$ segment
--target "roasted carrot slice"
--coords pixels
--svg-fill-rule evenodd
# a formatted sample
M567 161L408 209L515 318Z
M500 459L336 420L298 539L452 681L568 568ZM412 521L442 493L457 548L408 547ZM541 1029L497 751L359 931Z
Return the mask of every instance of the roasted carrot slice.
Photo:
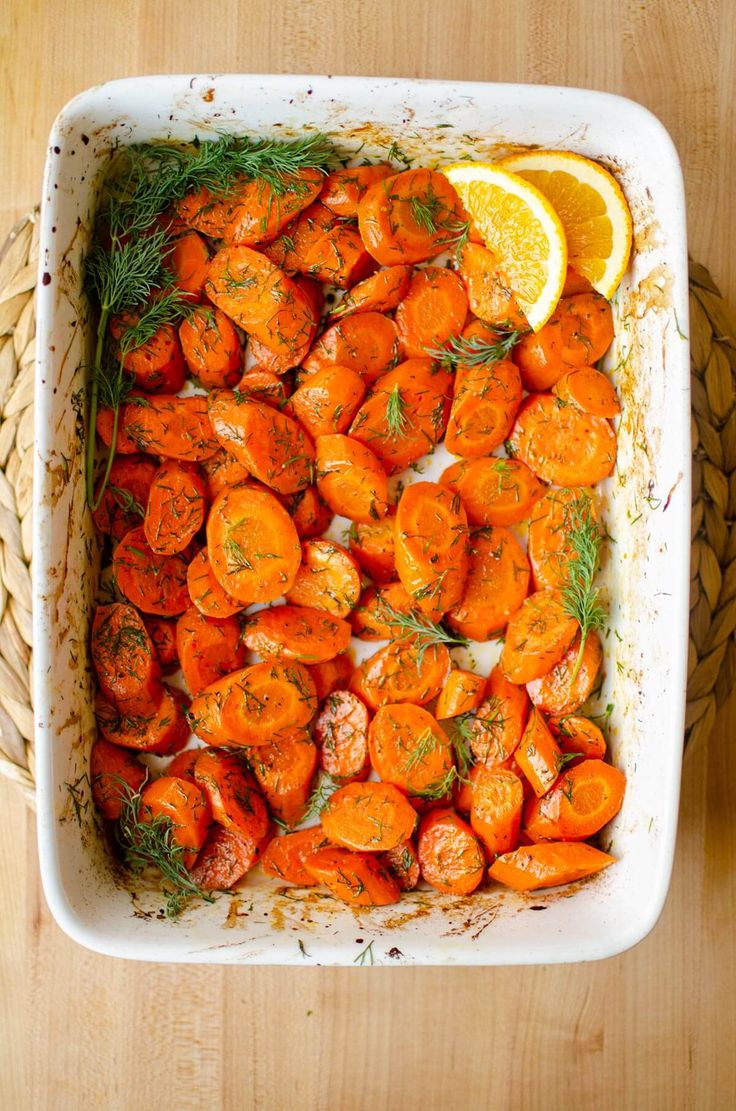
M244 640L247 647L265 659L292 660L302 663L320 663L332 658L345 651L349 643L351 634L350 625L345 621L322 610L306 606L290 604L261 610L248 619L244 631Z
M100 737L93 746L90 755L90 776L92 795L96 806L103 818L113 821L120 818L124 801L139 792L147 777L147 770L133 753Z
M276 409L280 409L286 402L290 393L289 381L267 370L254 368L243 374L236 388L237 395L269 405Z
M213 502L207 522L207 548L213 574L227 594L246 605L274 600L290 588L296 576L301 557L301 548L295 527L288 513L272 494L245 485L222 491Z
M396 520L396 566L400 581L420 611L435 620L461 601L465 588L469 568L467 519L460 499L438 484L429 482L418 482L405 489L398 504Z
M587 844L558 842L521 847L498 858L489 869L489 877L518 891L530 891L563 885L593 874L615 862L613 857Z
M212 828L192 870L192 880L201 889L206 891L221 890L229 890L246 875L258 860L259 846L231 830L218 825Z
M209 504L223 489L244 483L253 484L253 480L248 469L227 450L218 446L217 451L207 460L200 465L204 476L206 497Z
M315 885L317 881L305 867L306 859L329 844L320 825L311 828L288 833L276 837L270 842L263 855L261 862L263 870L266 874L287 882L305 886Z
M396 903L400 897L400 889L396 881L379 859L368 853L357 853L336 847L326 847L315 852L305 859L304 866L315 882L326 886L336 898L352 906L382 906Z
M546 589L531 594L509 621L500 663L504 675L512 682L519 684L528 682L544 675L561 660L571 645L578 631L577 622L567 612L560 592Z
M370 395L357 412L350 429L351 436L369 448L379 459L390 474L402 471L418 460L440 440L444 432L450 408L451 375L429 359L408 359L383 376L376 382Z
M357 669L351 681L351 689L364 698L372 710L391 703L413 703L423 706L439 694L450 671L450 657L445 645L433 645L422 652L410 638L394 642L374 654Z
M567 298L579 293L593 293L593 288L589 280L576 272L572 267L568 265L566 273L565 281L561 295L561 298Z
M316 461L317 487L322 498L333 511L359 523L370 523L384 516L388 510L388 486L386 474L378 459L367 447L348 436L336 434L318 437L316 444Z
M613 340L613 325L610 305L603 297L593 292L562 298L550 319L538 332L524 334L514 349L513 357L521 372L525 388L531 392L548 390L570 369L583 366L592 366L603 356Z
M162 683L162 693L155 710L141 714L123 713L110 703L98 692L95 701L95 713L98 726L105 739L116 745L160 755L169 755L182 749L187 742L189 731L186 717L187 699L181 691Z
M345 690L336 690L328 695L314 723L314 739L320 749L320 767L338 783L365 778L368 772L368 736L369 714L365 704L352 692Z
M536 504L530 521L528 539L528 553L531 564L534 583L537 589L563 587L569 582L568 565L575 556L572 534L575 518L584 509L595 515L594 507L588 495L579 489L560 488L551 490Z
M181 555L160 555L154 552L149 545L143 527L132 529L125 535L115 549L113 556L113 572L119 590L130 602L143 612L163 616L176 616L185 610L189 602L187 583L187 560Z
M119 429L114 451L127 454L142 451L168 458L197 462L211 457L218 449L218 443L212 431L207 412L207 399L201 396L188 397L140 395L132 397L120 407ZM101 409L98 414L97 430L106 446L110 446L112 441L112 412L108 409Z
M469 713L478 708L483 700L487 680L477 674L461 669L453 669L448 677L447 681L438 699L435 714L437 720L443 720Z
M525 464L517 460L490 457L474 459L455 476L451 476L455 489L460 496L470 524L477 526L510 526L529 518L537 501L544 492L545 488Z
M149 616L144 619L144 624L152 642L163 673L168 674L177 670L179 666L176 648L176 621L172 618Z
M191 601L204 616L212 618L229 618L243 609L243 603L229 595L223 588L213 573L206 547L200 551L191 561L187 570L187 587Z
M538 798L545 795L556 781L563 763L560 749L555 740L541 713L535 706L530 713L527 725L520 743L514 753L514 757Z
M176 238L171 249L164 254L164 264L173 276L175 286L185 294L188 299L195 303L201 301L209 265L209 251L205 240L195 231L190 231Z
M302 541L321 536L328 528L333 518L333 513L322 500L314 486L309 486L303 491L294 496L287 504L287 509L291 516L299 537Z
M332 172L326 178L321 195L321 200L335 215L343 217L352 217L357 215L359 203L368 188L377 182L394 174L394 168L388 163L380 163L374 165L351 167Z
M524 798L522 783L518 776L509 770L480 766L473 780L472 805L470 815L471 827L484 844L491 860L496 856L510 851L517 847L520 832Z
M335 227L338 222L337 217L319 201L315 201L302 211L296 219L287 224L280 235L262 248L263 254L287 273L292 275L303 268L304 260L311 249L325 233Z
M414 607L414 601L399 582L392 582L379 587L369 587L363 591L360 602L351 616L351 622L354 634L364 640L389 640L399 631L391 614L410 614Z
M170 324L164 324L148 339L142 344L127 351L123 359L124 370L132 375L137 388L155 393L175 393L182 388L185 380L185 364L176 329ZM127 329L138 322L139 314L128 312L112 319L110 325L110 332L114 340L120 340Z
M324 833L333 844L357 851L384 851L393 848L410 837L416 823L416 813L403 794L393 784L370 782L352 783L340 788L331 795L320 815L321 823Z
M302 732L318 708L314 683L307 670L298 664L284 664L268 661L234 672L207 688L192 700L190 718L194 732L208 744L218 746L254 746L280 740Z
M585 486L594 485L612 473L616 458L616 435L609 422L603 418L594 416L549 394L537 394L528 396L522 405L508 439L509 452L524 461L541 480L560 486Z
M470 310L484 322L524 331L528 328L528 323L511 291L494 254L484 246L474 242L466 242L461 251L459 265L459 273L467 289Z
M208 298L239 326L251 335L255 336L275 353L287 355L294 359L296 365L307 351L313 335L315 322L311 308L304 296L289 277L262 254L246 246L225 247L217 253L211 262L206 287Z
M345 289L360 282L376 270L376 262L366 249L357 228L342 224L337 224L321 236L306 253L299 267L304 274L318 281Z
M216 388L231 387L239 380L242 368L243 354L237 331L226 315L219 309L207 305L194 310L179 326L179 336L185 360L190 373L206 388Z
M560 719L551 718L549 723L556 736L557 742L563 754L567 756L575 755L587 759L602 759L606 756L607 745L603 734L599 726L588 718L574 714L570 714Z
M302 561L293 584L285 596L288 603L323 610L343 619L348 616L357 604L360 596L361 580L360 570L356 560L344 547L334 541L325 539L315 539L302 542Z
M529 699L525 688L511 683L504 676L498 665L492 669L487 682L484 700L478 709L471 726L470 748L474 758L480 765L494 766L508 760L512 756L521 740L529 714Z
M401 843L395 848L387 851L381 855L380 859L382 863L396 881L402 891L413 890L417 885L421 877L419 862L414 844L410 839Z
M408 291L396 310L395 318L400 340L408 357L425 357L428 349L437 349L464 327L468 309L468 300L463 283L454 271L434 266L428 266L417 271L411 281Z
M362 377L349 367L327 366L309 377L297 388L289 402L288 409L313 438L334 433L342 434L346 433L365 395L366 388Z
M468 895L477 888L483 878L484 868L483 853L479 842L472 830L452 809L435 809L424 817L420 825L417 843L417 851L422 877L435 889L444 893L458 895Z
M451 406L445 441L448 451L466 458L475 458L489 455L505 441L513 426L522 398L521 382L517 368L508 358L491 364L480 364L467 367L456 380L455 394Z
M163 460L153 479L143 523L145 535L152 550L160 555L173 555L185 550L205 521L205 487L204 480L196 465L172 460Z
M162 697L161 668L151 639L140 615L133 606L120 603L97 606L92 624L91 655L100 689L104 697L123 714L150 714L156 709Z
M390 514L381 519L367 522L355 522L351 527L349 535L350 550L357 560L365 574L377 583L387 583L397 578L395 566L395 517Z
M317 699L321 702L334 691L345 688L353 675L354 665L348 653L342 653L330 660L316 664L306 665L306 669L309 673L315 685Z
M471 535L467 576L461 598L447 613L447 622L451 627L472 640L483 641L502 630L518 611L527 595L530 573L528 561L524 552L511 532L501 526L476 530Z
M318 750L307 732L258 746L248 756L251 767L273 815L286 826L293 827L301 821L305 814L318 761Z
M201 748L191 748L183 751L174 756L167 766L167 774L178 778L182 778L192 782L196 782L194 771L197 759L201 751Z
M185 680L191 694L196 694L231 672L243 668L246 662L246 652L241 640L241 624L233 617L214 619L205 616L193 605L178 620L176 630L177 652Z
M182 861L185 867L191 868L205 842L212 820L210 808L202 791L197 785L175 777L163 776L146 785L142 792L138 816L139 822L148 823L165 817L170 821L171 841L183 850Z
M250 184L244 176L224 195L215 193L204 187L191 191L175 204L175 220L184 226L193 228L203 235L216 239L221 239L233 209L240 201L239 191Z
M237 203L231 208L221 236L226 243L256 247L267 243L278 235L282 228L309 205L318 195L324 182L324 177L318 169L306 168L289 175L283 175L278 194L264 181L257 179L243 183L237 190Z
M94 526L100 532L110 534L117 542L131 529L139 525L144 516L151 484L158 467L158 461L144 454L118 456L113 460L107 485L97 508L93 513ZM96 501L99 496L99 483L96 493Z
M358 206L358 219L361 236L368 250L381 265L388 266L396 264L420 262L433 257L456 241L464 227L464 215L457 194L443 174L423 168L405 171L376 183L367 190Z
M359 374L370 384L397 364L399 356L399 342L395 324L390 318L377 312L361 312L338 322L327 328L302 362L303 373L308 376L327 366L341 366L348 367Z
M525 829L534 841L542 839L577 841L586 839L594 835L618 813L623 802L626 783L625 775L618 769L598 759L590 759L565 770L551 791L527 805L524 816Z
M449 791L454 765L453 748L447 736L434 717L422 707L408 704L383 706L379 708L369 727L368 739L371 764L383 782L392 783L407 795L433 799L444 797Z
M532 702L544 713L559 716L573 713L585 703L594 689L602 661L602 645L596 632L590 632L583 647L580 666L577 662L580 646L579 635L565 655L546 675L529 683L527 689Z
M211 425L220 443L248 468L252 475L281 494L291 494L309 485L312 479L315 452L311 442L299 425L294 419L264 403L230 391L218 390L210 393L208 401Z
M552 392L563 401L576 406L586 412L595 416L612 419L620 413L621 409L614 387L606 375L592 367L582 367L565 373L552 388Z
M196 781L208 800L213 816L216 821L242 838L255 850L268 833L269 819L265 803L255 784L252 776L239 755L204 748L198 756L194 772Z
M409 290L412 270L411 266L392 266L381 270L353 286L339 302L330 315L332 319L346 317L354 313L372 311L382 313L389 312L397 307Z

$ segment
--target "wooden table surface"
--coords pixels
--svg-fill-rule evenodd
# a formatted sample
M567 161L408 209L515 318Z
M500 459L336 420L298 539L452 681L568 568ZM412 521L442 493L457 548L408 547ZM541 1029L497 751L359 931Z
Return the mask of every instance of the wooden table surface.
M38 881L34 821L11 786L0 786L0 1108L20 1109L259 1108L265 1111L387 1109L595 1109L613 1111L727 1108L736 1104L734 895L736 704L722 712L709 747L687 753L674 881L663 917L649 938L624 956L593 965L512 969L230 969L134 965L92 955L65 939L47 913ZM254 71L355 73L571 84L623 93L648 105L669 127L682 157L688 194L691 252L708 266L732 301L736 300L734 86L736 82L736 4L731 0L352 0L199 0L65 0L8 0L1 6L0 213L3 228L37 200L46 139L55 112L75 93L107 78L158 72Z

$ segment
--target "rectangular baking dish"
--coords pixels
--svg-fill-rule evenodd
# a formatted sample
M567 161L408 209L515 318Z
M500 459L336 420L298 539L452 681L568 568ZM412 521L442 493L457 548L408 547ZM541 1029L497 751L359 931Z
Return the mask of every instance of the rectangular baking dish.
M39 285L34 512L34 667L40 860L46 898L59 925L81 944L105 954L158 961L301 964L504 964L593 960L619 953L642 939L655 924L666 898L675 842L683 729L688 621L690 466L687 264L683 186L677 154L662 124L643 107L616 96L568 88L360 78L229 75L148 77L117 81L88 90L65 107L51 132L44 182ZM84 500L85 376L89 331L80 275L94 214L97 187L113 145L169 137L184 141L224 132L290 136L319 128L362 157L383 158L392 142L424 164L463 157L494 158L521 144L568 149L599 159L616 172L633 210L637 251L614 305L617 339L607 359L623 402L617 470L607 484L607 526L613 538L603 578L612 603L601 706L611 703L610 738L613 760L629 777L624 807L601 838L619 862L593 880L558 891L525 895L489 888L466 900L426 891L411 892L398 906L360 911L345 907L319 891L282 888L253 872L240 893L188 910L177 923L165 920L156 890L122 876L102 836L90 804L86 768L94 731L86 634L99 571L96 545Z

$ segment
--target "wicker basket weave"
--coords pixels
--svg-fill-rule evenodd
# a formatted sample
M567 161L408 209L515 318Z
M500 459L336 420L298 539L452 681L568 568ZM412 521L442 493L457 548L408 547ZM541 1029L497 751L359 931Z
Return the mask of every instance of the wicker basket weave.
M685 743L694 744L708 739L719 708L732 690L736 673L736 529L732 528L736 510L736 328L734 319L705 266L690 264L690 317L693 463L691 596L687 702ZM0 773L17 783L31 805L34 800L34 762L31 669L32 643L30 562L33 452L33 402L35 343L34 291L38 256L38 214L35 210L17 223L0 249Z

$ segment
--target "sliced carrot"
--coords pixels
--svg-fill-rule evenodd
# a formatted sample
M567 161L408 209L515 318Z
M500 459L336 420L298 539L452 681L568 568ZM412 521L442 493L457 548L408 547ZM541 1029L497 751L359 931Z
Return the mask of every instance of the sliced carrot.
M360 596L361 580L360 570L356 560L346 549L334 541L325 539L315 539L302 542L302 561L293 584L285 596L288 603L323 610L343 619L348 616L357 604Z
M202 463L201 468L205 481L205 489L207 501L211 503L220 491L226 488L246 482L253 483L249 470L228 451L220 446L212 457Z
M237 325L256 337L274 352L292 357L296 366L306 352L312 339L315 321L309 304L290 278L262 254L245 246L225 247L217 253L211 262L206 287L207 296Z
M515 759L538 798L545 795L556 781L562 766L561 751L540 711L536 707L531 710L526 728L520 743L514 753Z
M168 674L177 670L179 665L176 647L176 621L172 618L149 616L144 619L144 624L152 642L163 673Z
M477 526L507 526L516 524L530 517L535 504L544 492L545 487L525 464L517 460L490 457L474 459L456 475L455 488L461 498L470 524Z
M126 371L133 376L137 388L155 393L175 393L182 388L185 378L185 364L176 329L170 324L164 324L148 339L142 344L127 351L123 359L123 365ZM127 329L138 322L140 313L127 312L118 317L113 317L110 324L110 333L115 340L121 340Z
M473 830L483 843L491 859L498 855L511 851L517 846L520 832L524 797L521 780L513 772L504 769L481 766L474 778L470 819Z
M264 255L287 273L293 274L300 270L308 253L326 232L335 227L338 221L336 216L318 200L302 211L296 219L287 224L280 235L262 248Z
M566 611L561 593L557 591L544 589L531 594L509 621L500 663L503 673L510 681L518 684L527 683L544 675L561 660L571 645L578 631L577 622Z
M259 849L253 842L242 837L234 831L218 825L212 828L192 870L192 880L201 889L206 891L221 890L229 890L247 874L257 861Z
M247 647L264 658L309 663L319 663L333 658L346 650L350 641L351 630L347 622L324 611L310 607L291 604L260 610L247 620L244 632L244 639Z
M411 837L416 821L416 814L404 795L392 784L369 781L349 784L340 788L331 795L320 815L321 824L325 834L333 844L357 851L383 851L391 849Z
M485 322L526 331L528 324L500 269L495 255L486 247L474 242L467 242L463 247L460 255L459 272L467 289L470 310Z
M255 850L268 833L269 821L267 808L247 767L239 755L204 748L198 755L194 772L196 781L208 800L214 819L227 829L241 837Z
M159 555L173 555L185 550L203 525L205 517L205 481L196 465L175 460L164 460L161 464L153 478L143 524L145 535L152 550Z
M568 652L546 675L529 683L527 689L532 702L544 713L557 716L573 713L585 703L593 691L601 666L603 653L600 639L595 632L590 632L583 646L581 664L577 663L580 652L580 636L576 638Z
M521 372L525 388L531 392L548 390L570 369L583 366L592 366L603 356L613 340L613 325L610 304L599 294L592 292L579 294L561 299L550 320L538 332L524 334L514 349L513 357Z
M376 262L366 249L357 228L342 224L339 224L325 232L307 252L299 268L304 274L318 281L345 289L360 282L376 270Z
M221 239L233 209L239 202L239 190L246 187L250 182L244 176L224 195L218 195L204 187L191 191L175 204L175 220L187 227L193 228L203 235L216 239Z
M306 859L329 844L320 826L288 833L276 837L270 842L263 855L261 862L264 873L280 880L303 886L312 886L317 882L305 866Z
M350 618L354 634L364 640L390 640L398 630L392 619L392 612L409 615L414 607L414 601L399 582L392 582L379 587L369 587L364 590L359 603Z
M312 374L326 366L345 366L358 373L370 384L397 364L399 356L399 342L395 324L389 317L377 312L362 312L341 320L327 328L301 363L305 375Z
M204 306L194 310L179 326L179 337L187 367L204 388L218 388L233 386L239 379L242 367L243 355L238 333L229 319L220 309Z
M246 486L238 486L221 492L213 502L207 522L207 548L213 574L227 594L244 604L273 601L292 586L301 558L301 548L295 527L288 513L272 494Z
M209 265L209 251L205 240L195 231L189 231L175 239L172 247L164 256L164 264L173 276L175 286L185 294L188 300L195 302L201 301Z
M461 601L464 594L469 568L467 519L459 497L437 483L419 482L405 488L398 505L396 519L396 566L400 581L421 612L435 620Z
M368 772L368 736L369 714L365 704L354 694L346 690L336 690L328 695L314 723L314 739L320 750L320 767L337 782L364 779Z
M363 663L351 681L351 689L363 697L373 710L390 703L413 703L423 706L439 694L450 671L450 657L445 645L433 645L422 652L410 638L394 642L377 652Z
M306 731L281 740L258 746L247 757L273 816L290 828L296 825L304 818L318 761L318 750Z
M218 746L253 746L281 740L303 731L317 711L317 701L314 683L307 670L297 663L286 664L268 661L234 672L207 688L192 700L190 718L194 732L208 744Z
M144 451L167 458L196 462L209 458L218 450L218 443L212 431L207 411L207 399L201 396L188 397L139 395L132 397L120 407L119 429L114 450L125 453ZM102 408L98 414L97 430L106 446L110 446L112 438L111 410Z
M321 536L328 528L333 518L333 513L322 500L314 486L309 486L303 491L294 496L287 506L300 540L306 540Z
M116 745L160 755L168 755L180 751L187 742L189 732L186 715L187 701L184 693L163 683L161 696L155 710L141 714L123 713L111 704L98 692L95 701L95 713L98 726L105 739Z
M595 834L619 812L623 801L626 784L625 776L620 770L598 759L590 759L565 770L551 791L528 804L524 817L525 828L534 841L545 839L574 841L587 839Z
M160 555L154 552L149 545L143 527L132 529L125 535L114 550L113 559L113 572L119 591L142 612L164 616L176 616L185 610L189 602L187 583L187 560L181 555Z
M351 527L349 535L349 545L352 553L356 558L364 573L377 583L387 583L397 578L395 566L395 517L391 513L380 520L365 522L355 522Z
M342 434L346 433L365 395L366 388L362 377L349 367L327 366L309 377L297 388L290 400L288 409L313 438L334 433Z
M529 891L566 884L593 874L615 862L613 857L587 844L558 842L521 847L500 857L489 868L489 877L518 891Z
M559 719L551 718L549 724L555 733L557 742L563 754L568 756L577 755L587 759L602 759L606 756L607 745L601 729L591 720L582 716L571 714Z
M595 485L612 473L616 459L616 435L608 420L590 414L549 394L534 394L527 397L523 403L508 439L510 453L521 458L542 481L561 486L584 486Z
M200 551L191 561L187 570L187 587L191 601L204 616L211 618L227 618L243 610L243 603L234 598L225 591L213 573L206 547Z
M415 847L411 839L401 843L393 849L389 850L382 854L380 858L382 863L396 881L402 891L413 890L417 885L421 877L419 862Z
M147 770L133 753L100 737L93 746L90 755L90 776L92 796L96 806L103 818L114 821L120 818L124 801L139 792L147 778Z
M256 247L267 243L278 235L282 228L309 205L318 195L324 182L324 177L318 169L306 168L282 178L278 193L262 180L257 179L244 183L238 190L237 202L230 211L222 235L226 243Z
M620 413L621 407L613 385L606 375L592 367L582 367L565 373L552 388L552 392L563 401L576 406L586 412L595 416L612 419Z
M463 283L454 271L434 266L428 266L417 271L411 281L408 291L396 310L395 319L400 339L407 357L425 357L428 348L435 349L440 347L452 336L464 327L468 309L468 300Z
M447 736L434 717L419 705L384 705L379 708L369 727L368 735L371 764L382 781L391 783L410 796L433 798L441 797L449 790L454 762L452 746Z
M379 459L390 474L404 470L436 445L444 433L450 408L451 376L429 358L407 360L381 377L375 384L370 395L357 412L350 429L351 436L369 448Z
M487 682L484 701L478 709L471 727L470 749L476 761L481 765L494 766L508 760L514 753L523 735L529 712L529 699L525 688L511 683L506 679L500 667L496 666L492 669Z
M388 510L388 485L385 471L376 457L369 449L349 436L335 434L316 438L316 461L317 487L322 498L333 511L359 523L370 523L384 516Z
M372 311L382 313L390 312L397 307L409 290L412 270L411 266L391 266L380 271L352 286L331 312L331 319L344 318L354 313Z
M443 470L439 480L440 484L444 485L454 493L458 493L458 484L462 476L467 470L471 464L470 460L460 459Z
M226 675L245 666L246 652L241 640L241 625L234 617L215 619L204 616L196 607L192 606L178 620L176 630L177 651L182 671L190 693L194 695Z
M352 217L357 215L358 207L360 201L369 187L379 181L394 174L394 168L388 163L380 163L374 165L351 167L332 172L327 176L321 195L321 202L339 217Z
M248 468L252 475L281 494L290 494L308 486L312 479L315 454L312 443L296 421L284 413L278 412L269 405L229 391L219 390L210 392L208 403L211 425L220 443Z
M202 791L197 785L174 777L165 776L154 780L145 786L142 792L138 817L140 822L149 823L162 818L169 818L172 842L183 850L182 860L185 867L191 868L205 842L212 820L210 808Z
M417 852L422 876L427 883L440 892L457 895L468 895L477 888L483 878L484 860L480 844L471 828L452 809L435 809L424 817L420 825L417 843Z
M183 751L174 756L168 765L166 770L168 775L185 779L192 782L196 782L194 771L197 759L201 751L201 748L192 748Z
M589 280L578 273L572 267L568 265L566 273L565 281L561 295L561 298L567 298L580 293L593 293L593 288Z
M304 866L315 882L325 885L335 897L352 906L382 906L396 903L400 896L400 889L396 881L377 857L368 853L355 853L336 847L326 847L315 852L305 859Z
M307 665L306 669L309 673L315 685L317 699L321 702L334 691L346 687L354 671L354 665L348 653L342 653L330 660L315 664Z
M368 250L382 266L421 262L436 255L456 241L464 226L463 211L456 193L445 176L429 168L407 170L376 183L367 190L358 206L358 219L361 236Z
M476 764L468 769L467 774L460 779L457 779L453 785L452 796L453 807L462 815L469 818L472 807L473 788L473 784L479 773L481 765Z
M100 689L104 697L124 714L150 714L157 708L162 696L161 669L155 649L141 616L133 606L120 603L97 606L92 624L91 647L92 660Z
M522 400L521 383L518 370L510 360L505 359L492 364L481 364L466 368L456 384L455 394L451 406L445 441L448 451L466 458L475 458L489 455L504 442L512 428Z
M451 672L437 702L435 715L438 720L443 720L470 713L482 704L486 685L486 679L474 673L454 667Z
M268 370L253 368L242 375L237 385L236 390L237 395L269 405L277 409L281 408L289 398L290 389L288 381Z
M144 516L152 481L158 467L158 461L144 454L117 456L112 463L109 479L97 509L93 513L93 521L97 531L110 534L115 541L119 540L131 529L140 524ZM98 501L102 478L94 495Z
M587 494L576 488L560 488L551 490L536 503L529 525L528 548L534 583L537 589L563 587L569 582L568 564L576 556L572 540L572 524L576 511L583 507L589 508L591 514L595 517L595 508Z
M471 640L484 641L502 630L518 611L527 595L530 573L528 561L523 550L511 532L501 526L476 530L471 535L469 549L469 564L463 592L460 599L447 614L447 621L450 626Z

